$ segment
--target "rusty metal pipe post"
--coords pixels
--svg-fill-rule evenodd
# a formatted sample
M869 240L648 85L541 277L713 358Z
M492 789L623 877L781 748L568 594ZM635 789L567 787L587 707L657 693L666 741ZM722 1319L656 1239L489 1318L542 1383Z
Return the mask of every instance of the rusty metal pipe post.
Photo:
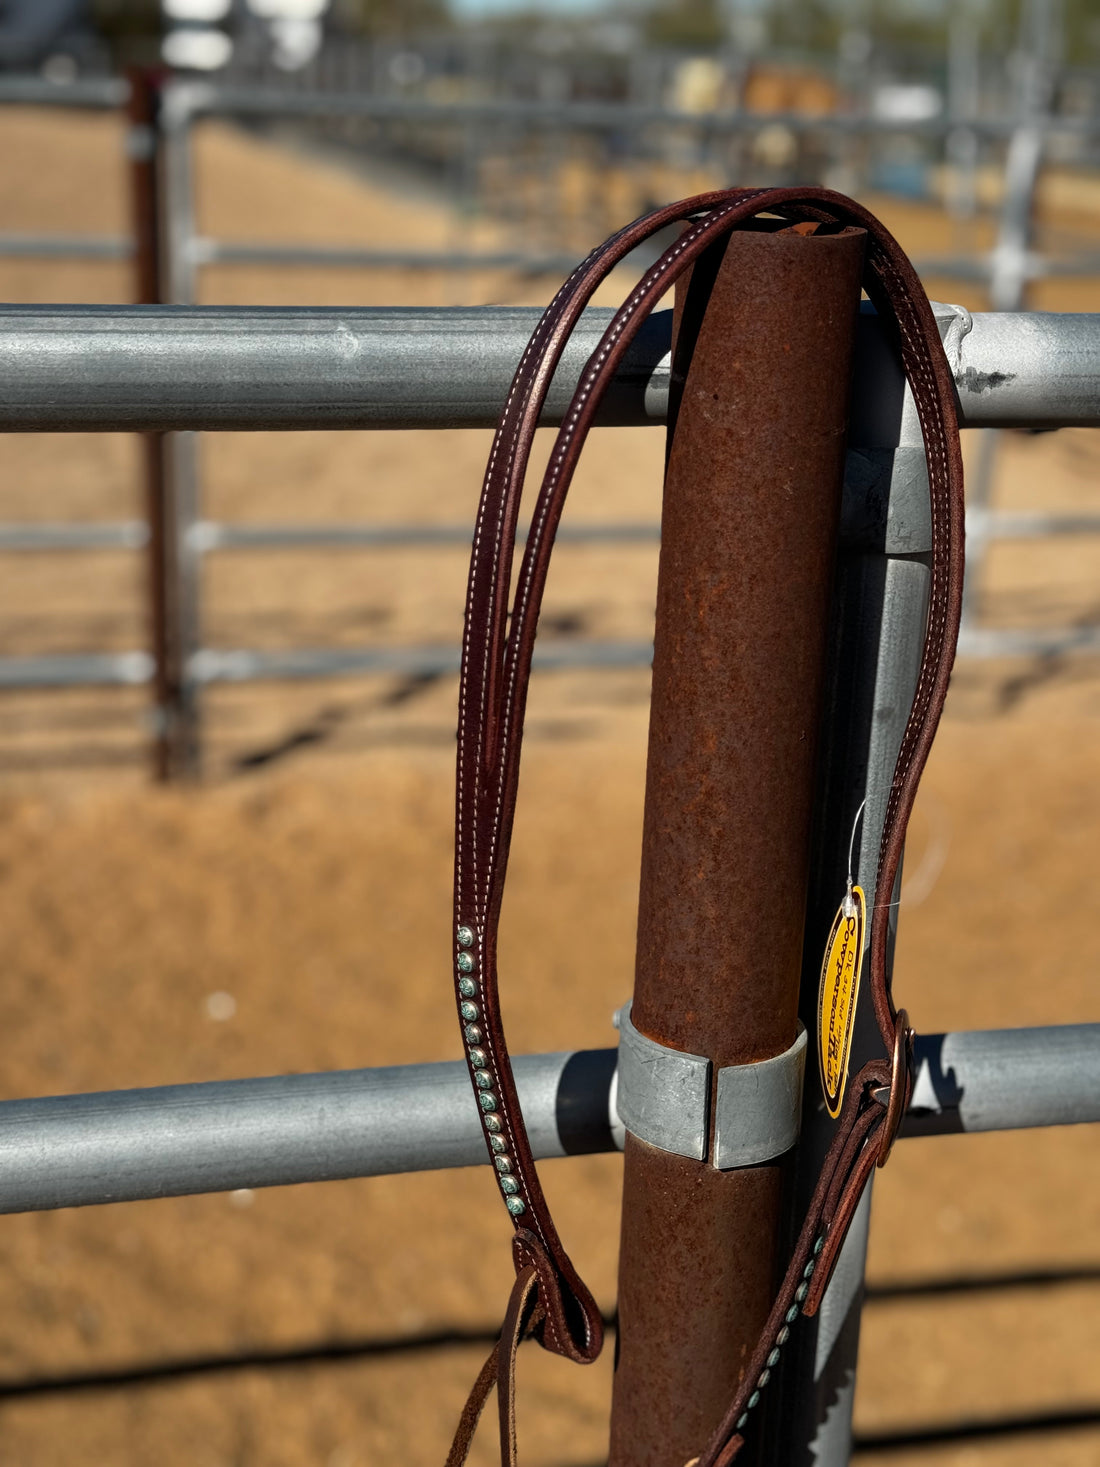
M710 1058L714 1070L780 1055L795 1038L813 806L815 761L864 238L860 231L810 233L764 226L734 235L719 256L699 263L681 301L673 383L681 382L665 478L633 1017L635 1028L663 1045ZM612 1467L678 1467L699 1452L728 1404L770 1307L783 1249L783 1164L722 1171L627 1136L619 1284L619 1340L611 1428Z

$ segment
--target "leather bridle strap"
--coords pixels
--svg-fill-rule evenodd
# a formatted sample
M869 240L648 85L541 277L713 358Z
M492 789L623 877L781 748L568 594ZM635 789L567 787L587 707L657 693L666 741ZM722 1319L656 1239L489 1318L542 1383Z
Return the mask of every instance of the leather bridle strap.
M915 793L946 694L961 608L963 505L954 387L930 306L912 268L892 237L865 209L821 188L712 192L661 210L623 229L579 266L545 312L518 367L489 459L475 533L468 592L459 708L455 896L455 987L463 1034L488 1146L515 1229L513 1247L523 1308L538 1293L530 1327L545 1348L581 1362L594 1360L603 1342L600 1313L558 1238L542 1192L522 1119L500 1017L496 967L496 938L518 781L522 727L538 616L554 537L579 454L604 392L641 324L664 294L704 251L763 211L787 219L864 229L869 239L864 287L884 320L892 324L920 420L928 459L933 549L928 626L917 689L894 772L881 842L871 924L870 977L874 1010L889 1061L873 1061L854 1078L791 1264L764 1336L727 1417L699 1461L702 1467L733 1460L747 1416L767 1379L767 1361L790 1313L815 1309L869 1171L893 1143L873 1091L893 1085L892 1119L901 1114L908 1084L908 1032L891 999L887 973L887 913ZM683 232L643 277L614 317L589 360L556 439L538 496L510 610L508 601L521 493L535 429L563 348L598 284L637 244L675 221L689 221Z
M494 1385L498 1387L502 1467L515 1467L517 1455L515 1411L515 1366L519 1345L535 1330L542 1319L542 1307L538 1298L538 1274L533 1266L527 1265L519 1271L509 1301L499 1341L494 1346L481 1370L464 1407L445 1467L463 1467L482 1412Z

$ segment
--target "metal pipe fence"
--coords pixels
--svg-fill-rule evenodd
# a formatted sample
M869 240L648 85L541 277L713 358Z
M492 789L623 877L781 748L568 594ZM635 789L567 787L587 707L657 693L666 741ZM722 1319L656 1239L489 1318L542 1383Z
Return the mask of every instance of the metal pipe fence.
M468 1067L459 1061L192 1084L0 1102L0 1213L8 1214L154 1198L472 1166L488 1163L483 1136L470 1101ZM901 1135L923 1136L1100 1122L1100 1028L1099 1024L923 1035L915 1042L915 1089ZM617 1050L603 1049L516 1056L514 1063L521 1105L536 1160L622 1149L624 1131L617 1109Z
M0 314L0 429L191 432L198 428L473 426L494 422L536 313L521 311L328 311L14 307ZM0 1159L7 1181L0 1210L43 1208L471 1163L476 1122L462 1067L443 1065L0 1103ZM871 885L890 776L916 672L926 611L930 536L926 475L919 423L888 343L870 312L859 321L855 396L842 505L839 570L833 629L842 684L822 734L826 761L810 907L835 902L848 858L852 810L866 799L854 874ZM923 1041L908 1128L917 1134L1097 1120L1100 1025L1055 1030L936 1036ZM938 314L967 426L1100 426L1100 316L981 315L942 306ZM782 1431L826 1467L846 1462L869 1198L865 1200L818 1318L790 1356L787 1399L797 1403ZM541 1155L607 1149L614 1143L613 1050L521 1060L520 1081ZM662 423L668 410L668 314L654 320L606 402L604 423ZM294 651L275 654L198 647L187 670L193 686L221 677L316 675L318 657ZM333 669L454 668L456 648L385 648L326 651ZM558 372L546 420L558 419L608 313L592 310ZM823 1119L807 1097L794 1188L814 1175ZM91 672L105 680L143 681L156 671L146 653L97 660ZM89 676L68 659L39 659L22 686ZM596 654L622 660L626 644L543 644L544 660ZM637 644L628 655L648 661L649 649Z
M131 260L135 251L129 239L103 236L11 234L0 235L0 257L102 260Z
M494 426L522 351L541 312L530 307L152 307L0 305L0 432L33 432L464 428ZM935 310L955 377L963 427L1045 428L1100 425L1100 316L1084 313L973 313L941 304ZM660 426L667 414L672 312L655 312L630 349L596 418L600 426ZM887 346L873 312L864 312L859 327L851 441L857 448L886 415L912 411L888 402L874 382ZM541 423L559 423L589 355L612 316L609 308L587 309L555 374Z
M282 110L283 95L233 86L187 83L173 88L164 111L167 191L171 221L166 237L174 260L168 272L174 301L193 301L198 268L213 261L294 264L341 263L425 265L431 257L367 252L224 244L199 236L192 215L191 125L199 116L341 118L407 126L449 124L473 136L473 129L506 127L540 135L582 130L652 141L655 130L665 136L687 129L705 151L735 139L750 140L768 128L781 128L798 137L870 138L878 134L935 137L948 148L964 128L971 140L1002 141L1006 144L1005 191L997 242L988 256L918 260L923 271L955 271L988 284L996 309L1020 310L1027 282L1047 276L1087 275L1097 270L1097 257L1088 253L1060 259L1042 258L1032 245L1036 193L1043 156L1053 141L1095 136L1096 119L1057 117L1050 108L1052 71L1042 49L1031 56L1018 85L1015 113L993 118L979 116L976 98L962 88L951 99L957 110L917 123L850 113L812 117L796 114L756 115L740 109L706 116L633 103L550 103L508 100L440 105L410 99L337 92L288 94ZM986 547L1007 533L1020 533L985 506L993 463L993 439L977 474L962 655L981 657L1023 655L1086 649L1100 643L1100 631L1077 628L1031 631L983 627L977 615L977 597ZM442 264L476 267L488 259L472 254L437 259ZM192 448L180 455L179 475L194 475L195 453ZM1051 520L1033 522L1034 534L1062 533ZM180 497L198 508L198 485L193 479L189 496ZM194 645L181 653L186 668L198 650ZM978 165L977 141L969 154L972 168ZM317 658L319 676L331 659ZM539 261L530 256L526 268L536 271ZM197 596L197 567L189 575Z
M14 306L0 309L0 431L135 431L151 433L215 430L488 427L497 421L517 361L540 313L535 308L221 308ZM1100 425L1100 316L1041 314L970 314L947 306L936 308L955 374L964 426L1049 428ZM927 517L921 449L896 439L912 407L891 402L880 388L885 345L873 314L859 322L857 377L841 534L848 544L911 538ZM187 674L195 685L229 679L328 676L371 671L449 671L457 665L456 648L314 649L268 652L193 646ZM185 549L192 557L222 549L460 544L470 536L463 526L226 526L194 517L186 527ZM663 424L667 410L671 312L654 315L631 349L603 406L600 421L605 426ZM148 654L0 659L0 684L7 687L143 681L152 674ZM50 549L139 544L140 525L0 528L0 547ZM611 312L592 308L576 331L556 375L542 422L557 423ZM547 666L644 665L647 645L576 643L542 651ZM980 633L969 630L963 648L970 655L996 655L1066 644L1065 633ZM656 524L596 525L562 531L573 542L644 542L658 537ZM1023 516L1007 523L1015 535L1047 527ZM1088 516L1065 521L1064 534L1092 526ZM1087 628L1068 645L1096 645Z
M141 77L64 87L30 78L0 79L0 101L114 108L146 90L144 127L132 124L129 151L137 159L140 142L156 181L142 206L157 219L137 222L139 235L153 233L158 295L176 303L194 300L199 269L217 263L426 269L511 269L559 274L574 262L570 251L414 251L257 244L214 240L199 234L194 218L192 127L198 118L215 115L257 120L355 118L385 127L507 127L556 135L586 131L599 136L687 129L713 141L782 126L797 134L855 136L869 132L951 139L962 126L989 140L1007 139L1020 155L1021 128L1038 141L1028 154L1034 167L1010 167L1001 240L989 259L929 259L924 265L994 282L1012 253L1016 280L1098 268L1096 259L1045 261L1028 246L1039 160L1049 140L1091 137L1098 127L1090 118L1060 117L1024 98L1023 113L988 117L973 116L972 98L953 97L954 111L919 123L854 114L815 116L728 111L703 115L632 103L461 102L448 104L358 93L273 91L200 82L172 82L157 90ZM303 339L288 345L242 315L172 320L195 335L188 364L195 411L190 419L139 406L119 428L170 434L148 456L150 514L164 523L142 540L131 526L60 526L52 543L49 527L0 527L0 551L146 548L153 561L154 680L157 684L158 768L162 775L195 771L200 754L200 688L223 677L327 676L399 666L451 666L436 648L398 651L393 662L378 652L302 649L288 653L216 652L201 645L201 561L215 551L459 543L459 527L339 525L233 526L203 518L194 431L208 428L259 427L490 425L496 409L446 411L456 384L444 381L424 400L425 371L409 393L405 417L387 401L370 402L391 362L329 383L338 393L272 394L272 420L264 424L250 403L234 421L225 382L216 388L197 359L228 346L223 369L272 378L297 351L340 352L344 326L364 345L355 312L342 312L331 342L323 341L324 319L297 324ZM962 652L972 656L1033 655L1095 647L1100 637L1093 627L1029 631L981 627L975 611L984 548L998 538L1095 532L1100 516L1004 518L986 504L993 449L983 454L969 526L972 554ZM1006 399L1017 399L1017 426L1054 426L1035 413L1035 382L1013 393L1006 372L985 373L974 359L996 334L980 315L969 336L960 388L968 423L1014 424ZM83 682L134 681L139 663L135 653L118 657L0 659L0 687L64 685L63 669ZM385 350L402 355L396 332L465 333L493 357L513 332L525 340L534 317L437 313L394 320ZM135 258L140 271L150 268L125 240L11 236L0 238L0 254L44 253L53 257ZM633 352L637 374L649 369L642 395L623 379L635 415L611 405L607 421L661 421L662 362L651 362L653 330ZM1074 395L1071 330L1057 348L1057 424L1092 419L1066 417ZM141 366L171 399L177 387L156 370L170 334L153 321L159 347L141 352ZM637 541L639 526L603 526L577 532L604 541ZM447 339L443 370L483 374L481 361L461 363L456 341ZM995 376L997 407L991 416L968 400L986 394ZM343 411L347 394L357 394L365 416L358 422ZM100 322L98 339L84 338L94 357L107 346L107 323ZM117 354L113 363L95 362L92 379L116 366L126 375ZM593 647L593 665L607 665L607 649ZM624 649L623 662L645 660L640 651ZM1029 334L1044 331L1039 317L1032 317ZM67 331L57 316L44 329ZM241 332L235 347L223 338Z
M444 129L461 135L473 128L498 138L503 127L514 137L541 134L631 138L636 151L654 147L653 138L690 134L707 147L733 139L746 141L780 128L794 137L923 138L944 142L964 132L984 140L1013 144L1025 129L1040 151L1051 141L1091 140L1100 134L1100 123L1094 117L1045 113L1024 118L1011 111L996 115L975 114L972 99L962 98L958 110L924 118L885 117L859 110L829 113L761 112L740 108L701 112L656 105L608 101L466 100L451 102L342 91L310 92L194 81L172 81L165 84L165 126L185 152L193 122L213 115L253 121L357 121L395 128ZM463 270L515 269L528 273L556 272L575 263L574 253L539 250L465 251L368 250L217 240L192 230L178 240L184 269L215 263ZM67 86L17 77L0 80L0 105L26 104L105 109L125 105L129 87L122 79ZM95 258L123 258L130 250L125 240L71 237L0 236L0 254L49 254ZM925 267L988 280L993 261L947 255L928 259ZM1016 169L1008 188L1030 217L1036 172ZM1094 260L1036 262L1036 273L1092 273Z
M130 550L145 549L149 539L148 527L143 521L127 521L118 523L99 522L91 523L0 523L0 552L36 552L83 551L95 549Z

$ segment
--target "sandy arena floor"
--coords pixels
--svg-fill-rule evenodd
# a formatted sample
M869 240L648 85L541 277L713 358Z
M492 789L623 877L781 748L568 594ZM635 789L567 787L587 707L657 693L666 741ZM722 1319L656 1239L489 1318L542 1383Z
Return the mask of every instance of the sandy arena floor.
M384 679L220 690L207 700L207 781L195 791L154 791L145 780L140 696L124 692L7 696L0 700L0 924L5 935L0 1094L18 1096L457 1056L447 998L454 684ZM508 1282L507 1226L486 1176L476 1170L4 1218L0 1303L0 1463L39 1467L95 1461L121 1467L337 1467L438 1462L483 1347L430 1344L432 1335L496 1326ZM1100 1463L1100 1129L906 1142L876 1184L869 1274L873 1286L1075 1269L1083 1279L872 1301L866 1310L856 1416L864 1437L1077 1412L1093 1424L861 1454L872 1467L1080 1467ZM913 828L896 989L922 1030L1097 1021L1100 663L1072 660L960 667ZM505 925L506 1000L517 1050L609 1044L611 1011L630 989L648 687L643 674L599 672L537 679ZM217 518L259 520L470 518L478 491L485 434L212 435L203 442L206 509ZM209 563L203 619L209 644L270 646L457 638L465 565L460 551L223 556ZM461 226L443 207L225 128L207 126L198 149L203 225L225 236L445 244ZM0 113L0 220L5 230L123 232L121 134L112 118ZM100 650L141 645L144 610L135 556L6 556L0 652ZM137 514L135 445L121 436L4 439L4 520L113 519ZM219 269L204 278L204 300L357 303L547 299L553 282ZM523 1361L522 1443L528 1467L578 1467L603 1459L611 1351L586 1372L531 1352ZM561 635L648 635L656 560L651 549L562 548L543 621ZM1058 623L1097 615L1100 544L999 548L983 585L989 620ZM606 1307L614 1303L619 1160L593 1156L545 1167L564 1236ZM997 500L1096 507L1100 439L1084 432L1005 440ZM570 515L644 519L658 512L661 435L612 429L595 435ZM0 261L0 299L124 301L130 292L121 266ZM950 228L926 208L879 201L910 249L945 249ZM1100 289L1058 282L1036 298L1047 309L1100 309ZM947 280L933 294L982 304ZM206 1360L208 1367L166 1376L170 1362Z

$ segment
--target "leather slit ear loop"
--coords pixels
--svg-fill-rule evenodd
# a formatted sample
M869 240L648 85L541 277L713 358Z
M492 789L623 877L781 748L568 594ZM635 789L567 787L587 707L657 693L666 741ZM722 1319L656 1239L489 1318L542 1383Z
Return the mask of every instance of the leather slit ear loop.
M861 208L823 190L772 190L718 209L688 234L701 244L763 209L784 215L867 227L872 245L867 291L882 308L896 310L903 360L914 391L929 453L934 539L942 553L934 557L932 610L918 691L898 762L880 856L879 892L891 871L891 840L898 846L945 688L958 612L961 471L953 429L953 386L939 347L934 319L910 267L885 231ZM650 273L650 291L636 292L624 310L634 329L619 312L591 363L558 442L567 434L564 454L555 453L540 498L520 577L516 614L502 666L503 619L496 604L473 620L496 632L485 661L493 661L492 693L497 695L503 678L508 699L502 715L495 695L487 701L504 748L491 794L495 793L494 858L485 874L488 885L482 916L489 918L486 949L490 958L518 771L518 745L535 624L553 532L576 457L601 392L641 320L675 276ZM533 340L540 361L522 384L523 367L517 377L523 406L502 424L500 439L512 439L493 556L510 559L523 468L546 389L568 333L600 277L649 229L702 208L702 201L691 201L617 235L610 248L575 275L568 298ZM532 1218L552 1258L559 1280L585 1309L574 1288L576 1276L550 1224L525 1143L531 1182ZM872 980L879 1019L894 1013L885 982L885 961L876 961L872 938ZM678 252L684 269L692 257L681 239L659 264L668 272L668 256ZM470 898L459 880L457 916L463 921ZM477 610L477 552L471 574L471 611ZM494 467L499 441L487 477L485 498L495 497ZM494 589L508 580L498 561L493 568ZM876 906L871 924L884 930L885 914ZM576 1338L562 1352L578 1358ZM485 991L496 1009L492 980ZM501 1075L507 1063L501 1035Z

